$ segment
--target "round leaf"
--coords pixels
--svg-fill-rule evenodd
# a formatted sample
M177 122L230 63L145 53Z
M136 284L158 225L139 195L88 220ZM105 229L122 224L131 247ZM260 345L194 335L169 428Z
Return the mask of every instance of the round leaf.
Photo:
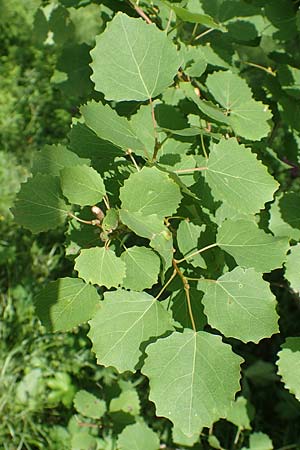
M223 343L220 337L204 332L195 333L191 330L186 330L182 333L174 332L169 336L149 345L146 350L147 356L142 372L150 379L150 400L156 404L156 415L167 417L186 435L191 437L194 433L199 433L203 427L209 427L218 419L225 416L234 398L235 394L240 388L239 382L241 358L233 353L229 345Z
M300 358L300 337L288 337L285 343L281 346L282 350L278 354L279 359L277 362L278 370L278 374L280 375L285 386L292 394L294 394L298 401L300 401L300 384L299 386L300 370L299 360Z
M221 71L208 75L206 83L207 87L214 97L226 110L226 114L232 127L237 134L247 139L255 140L259 140L267 135L270 131L270 127L267 121L272 117L267 105L256 101L252 97L252 93L245 80L235 73L228 71Z
M160 259L150 248L133 246L122 253L121 258L124 262L126 266L126 275L123 281L123 286L128 289L139 291L152 287L157 281L160 268Z
M120 198L122 202L122 208L131 212L139 212L145 215L155 214L161 218L171 215L175 212L178 207L181 200L181 195L180 190L176 183L165 173L155 168L144 167L142 170L131 175L128 180L126 180L120 191Z
M99 399L94 395L85 390L81 390L76 393L74 400L74 406L78 412L84 416L94 419L98 419L102 417L106 411L106 405L104 401Z
M288 280L292 289L296 292L300 292L300 244L297 245L292 247L290 253L287 258L287 261L285 265L286 269L285 274L286 279Z
M152 450L159 450L160 446L160 442L157 434L152 431L146 424L142 423L135 423L137 424L127 426L121 433L118 438L118 450L131 450L135 449Z
M244 146L237 143L236 139L232 138L227 140L221 140L218 144L214 145L210 154L205 175L207 181L216 200L220 200L230 204L232 208L246 214L252 214L257 212L264 207L265 203L272 200L274 192L278 189L278 184L268 172L266 168L262 164L250 150Z
M115 101L132 100L143 101L155 97L164 91L173 81L181 62L176 48L166 34L154 25L147 24L141 19L130 18L126 14L118 12L109 24L104 32L96 40L96 46L91 53L93 61L91 65L93 71L92 80L94 81L96 90L104 93L106 99ZM102 73L105 67L105 75Z
M226 337L233 337L244 342L252 341L257 342L278 332L278 316L276 312L276 301L267 284L258 273L251 269L244 270L237 266L234 270L226 273L217 280L206 280L204 279L199 282L199 288L205 292L202 302L204 306L204 311L208 319L209 324L223 333Z
M42 323L48 331L56 332L57 331L67 331L89 320L94 314L100 305L99 296L96 290L93 286L86 284L81 279L66 278L62 278L48 284L34 299L36 311Z
M105 193L105 187L102 179L98 172L91 167L85 166L75 166L73 167L65 167L60 173L61 184L63 193L71 203L83 206L96 204L101 201Z
M289 247L288 238L281 237L274 237L270 234L267 234L256 225L253 221L240 219L242 220L226 220L219 229L217 237L217 243L221 248L233 256L238 264L243 267L249 268L253 268L258 272L268 272L276 268L281 267L286 258L286 254Z
M64 223L70 210L62 197L59 179L48 175L37 174L35 177L30 179L25 183L21 185L21 190L17 195L15 205L13 209L14 218L17 223L29 229L34 233L45 231L56 228Z
M104 248L94 247L96 248L85 249L81 251L80 255L76 259L75 265L74 269L78 271L79 277L83 278L87 282L94 284L102 285L108 288L115 287L122 283L125 275L125 263L119 258L115 254L112 250Z
M147 293L129 292L122 290L105 293L105 298L98 312L90 322L90 328L89 337L93 344L93 349L96 354L99 364L106 366L114 366L120 373L129 370L134 371L141 355L140 345L151 337L159 336L163 334L168 330L172 329L171 318L168 313L159 302Z

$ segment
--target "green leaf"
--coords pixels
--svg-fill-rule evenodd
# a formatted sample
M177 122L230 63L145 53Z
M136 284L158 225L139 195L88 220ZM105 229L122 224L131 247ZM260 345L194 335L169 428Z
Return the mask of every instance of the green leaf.
M103 167L103 161L110 163L115 157L119 156L124 156L123 150L115 146L111 143L105 140L98 137L94 131L93 131L84 124L78 122L73 125L69 135L70 144L69 145L73 152L74 152L81 157L88 158L93 161L97 161L101 160L101 167Z
M234 257L238 265L247 268L253 268L258 272L269 272L274 269L281 267L286 258L286 254L288 250L289 246L288 238L278 237L274 237L270 234L266 234L263 230L259 229L255 222L247 219L233 220L228 219L220 226L217 236L217 245Z
M118 101L131 100L144 101L155 97L164 91L173 81L181 62L176 48L164 32L159 30L154 24L146 24L144 20L131 18L124 14L119 12L107 26L106 31L96 38L96 46L91 53L93 61L91 65L93 72L92 79L95 84L95 89L104 93L106 99Z
M118 227L119 219L118 212L115 208L111 208L107 210L104 218L101 224L103 230L109 232L114 230Z
M273 450L274 448L273 444L271 440L268 435L265 434L260 432L256 432L251 434L249 440L249 450ZM246 450L245 446L244 448L243 446L242 450Z
M81 107L81 112L87 126L97 134L100 138L108 141L125 150L130 149L134 152L143 156L147 155L147 151L144 145L137 136L129 121L124 117L119 116L109 105L104 105L99 102L92 101Z
M118 438L118 450L131 450L135 449L152 450L159 450L160 446L160 442L157 434L152 431L146 424L142 423L138 423L131 425L127 426L120 434Z
M189 83L185 83L183 89L187 97L188 98L195 103L202 113L211 118L215 121L229 125L231 124L229 117L225 115L223 111L211 102L203 100L198 97L194 91L193 86Z
M133 246L122 253L121 258L124 262L126 266L126 275L122 283L123 287L137 291L141 291L148 288L151 288L157 281L160 268L160 259L150 248Z
M74 400L74 406L79 413L86 417L94 419L99 419L105 414L106 410L106 406L105 401L101 400L91 393L85 390L79 390L76 394Z
M17 223L29 229L31 232L36 233L56 228L64 223L71 208L66 203L62 197L59 179L48 175L37 174L36 176L30 179L25 183L21 185L21 190L17 195L15 205L12 210Z
M100 248L97 247L93 248L82 250L80 254L76 259L74 268L78 273L79 277L83 278L85 281L102 286L106 286L107 288L116 287L122 283L125 276L125 264L121 259L117 257L113 251L104 247Z
M130 212L122 208L119 212L120 218L123 224L127 226L137 235L148 239L152 239L156 235L164 231L168 231L166 227L164 226L163 219L154 214L149 215L145 215L141 212Z
M267 106L260 102L255 101L252 97L252 93L245 80L236 74L229 71L215 72L207 77L206 85L213 96L220 105L225 108L225 113L229 119L230 124L235 132L239 135L247 139L258 140L268 135L270 127L267 122L272 116Z
M298 241L300 238L300 197L299 193L289 192L276 198L275 202L271 206L270 212L270 216L269 229L273 232L275 236L287 236L290 238Z
M176 183L165 173L155 168L144 167L141 171L134 173L125 181L124 185L120 190L120 198L122 202L122 208L132 212L140 212L147 216L147 215L156 214L157 216L162 218L173 214L178 207L181 200L181 195L180 190Z
M201 48L193 46L187 46L182 48L184 60L184 66L183 68L185 73L191 77L199 77L206 71L207 65L206 59L203 52Z
M214 145L210 154L205 173L205 178L209 185L216 200L220 200L230 204L231 207L245 214L252 214L257 212L264 207L265 203L272 200L274 192L278 189L278 184L268 172L266 168L262 164L250 150L244 146L237 143L236 139L232 138L227 140L221 140L220 143Z
M195 433L188 437L182 432L180 428L173 426L172 435L173 442L180 445L184 446L191 447L198 441L199 441L199 433Z
M156 415L167 417L188 437L200 432L203 427L209 427L220 418L225 416L234 398L235 394L240 388L239 382L240 376L240 365L243 359L233 353L229 345L223 343L220 337L202 331L195 333L191 330L186 330L182 333L174 332L169 336L149 345L146 351L148 355L141 371L150 379L150 400L156 404Z
M66 149L63 145L45 145L43 149L35 154L33 163L32 172L34 174L39 173L56 176L59 176L60 172L64 167L68 167L78 165L88 164L88 160L78 157L75 153L71 151Z
M187 9L180 7L173 5L175 4L169 3L164 0L165 3L175 12L176 16L183 20L183 21L188 22L200 24L208 28L217 29L221 31L226 31L226 28L220 24L217 23L213 18L206 14L200 14L196 12L192 12Z
M171 165L165 163L163 167L167 169L170 173L171 178L181 187L184 193L195 195L191 193L191 191L184 189L187 185L189 187L196 183L194 168L198 166L197 165L195 159L193 155L180 155L180 161L176 161L174 164L171 160ZM186 170L188 172L183 172Z
M67 331L87 321L93 316L100 305L99 295L94 287L86 284L81 279L66 278L62 278L51 282L42 290L38 294L34 299L35 308L38 316L47 330L52 332L63 331Z
M97 448L97 441L95 437L91 435L88 431L84 430L80 430L73 433L72 432L71 439L71 446L72 450L88 450Z
M245 397L239 396L232 404L226 416L226 420L236 425L239 429L248 430L252 429L250 422L252 418L249 413L250 405Z
M101 12L101 6L94 4L87 4L82 8L70 8L68 9L70 16L70 18L74 26L75 40L79 43L85 43L89 45L94 44L95 36L100 32L102 27Z
M286 270L285 271L285 277L289 282L291 287L294 291L299 293L300 291L300 244L298 244L292 247L291 246L291 251L287 257L287 261L285 265Z
M140 293L131 291L118 290L111 292L104 293L104 301L101 308L90 322L90 328L89 337L93 344L93 348L99 363L105 366L114 366L120 373L128 370L134 371L142 354L141 345L151 338L159 336L172 329L171 318L160 303L147 293L141 292Z
M139 415L140 411L140 404L139 397L135 389L127 389L121 393L117 398L113 398L110 403L109 408L109 413L122 411L123 412L135 416Z
M58 59L56 67L60 74L64 77L58 80L57 86L61 89L65 96L86 99L90 95L93 90L93 85L90 79L91 73L91 68L88 66L91 61L90 52L90 47L85 44L78 45L78 44L64 46ZM55 72L51 80L55 84Z
M67 168L62 169L60 173L61 185L64 196L68 199L70 203L76 204L81 206L90 205L94 205L101 201L105 193L105 187L102 179L98 172L91 167L80 165L82 166L65 167Z
M258 273L251 269L244 270L237 266L234 270L226 273L217 280L199 280L198 287L205 293L202 301L209 324L220 331L227 337L233 337L244 342L257 342L278 332L278 316L276 312L276 301L267 284Z
M299 384L300 370L299 362L300 354L300 337L288 337L285 343L281 345L281 350L278 354L279 359L276 363L278 367L278 373L281 377L286 389L297 398L298 401L300 401L300 388Z
M141 212L131 212L121 209L120 212L120 220L139 236L150 239L150 245L161 257L163 261L164 271L172 265L173 249L173 243L172 234L164 224L162 219L155 214L149 215L145 215Z
M130 120L130 123L133 130L138 139L143 143L144 152L141 156L147 155L148 159L150 159L150 155L152 155L154 150L155 144L155 138L156 132L154 128L152 113L152 109L151 105L145 105L140 107L136 114L133 115Z
M172 265L173 251L173 241L171 232L167 228L158 234L153 236L150 242L150 246L159 253L163 261L163 270L165 271Z
M185 258L198 250L198 239L200 238L200 234L205 230L205 226L198 226L187 220L183 220L185 221L180 222L177 232L177 241L179 249ZM187 259L188 263L193 265L195 267L199 267L206 268L206 264L204 260L200 254L199 254Z

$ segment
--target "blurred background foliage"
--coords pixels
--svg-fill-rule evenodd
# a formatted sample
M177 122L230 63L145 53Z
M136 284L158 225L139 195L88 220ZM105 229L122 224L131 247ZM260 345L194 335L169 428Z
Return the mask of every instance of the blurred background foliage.
M147 399L147 381L142 377L119 376L113 371L96 365L84 327L68 334L48 335L41 326L34 313L32 298L45 281L70 275L70 264L64 257L62 230L35 236L15 226L9 209L22 181L28 177L33 153L45 145L66 142L72 118L77 115L79 105L91 98L99 99L102 95L95 92L89 77L89 51L93 47L95 35L103 30L107 21L117 9L134 14L129 2L118 0L102 1L76 0L61 0L57 2L38 0L0 0L0 289L0 448L5 450L42 449L57 450L116 449L116 435L127 425L138 421L141 415L161 437L167 448L179 449L171 440L171 424L167 420L155 418L153 406ZM274 364L281 338L276 336L255 346L251 344L238 344L235 350L247 359L243 381L243 391L252 404L252 429L267 433L279 447L287 449L300 448L300 406L293 396L285 390L276 373ZM258 95L265 95L260 88L263 84L277 121L269 143L271 150L265 157L270 167L281 168L285 156L291 166L282 166L282 185L299 187L299 169L297 157L299 142L299 99L285 94L274 78L245 64L242 68L249 83L255 80ZM276 271L269 276L279 303L283 335L299 335L299 300L282 281L282 273ZM240 448L240 434L244 434L247 440L248 427L243 431L231 422L219 421L212 430L204 430L202 444L192 448ZM299 36L292 26L281 26L277 32L283 34L281 47L274 48L271 64L283 67L293 58L292 65L300 63ZM76 392L83 389L93 392L111 406L102 420L75 411L73 402ZM244 42L238 43L240 55L248 58L250 50L260 64L269 63L256 53L255 39L247 49ZM264 37L264 47L275 45L270 34ZM284 8L285 0L279 0L278 15ZM270 18L276 23L276 7L270 13ZM256 5L265 4L263 0L248 1ZM300 29L299 12L295 21ZM289 133L290 125L298 133ZM163 10L162 1L157 0Z

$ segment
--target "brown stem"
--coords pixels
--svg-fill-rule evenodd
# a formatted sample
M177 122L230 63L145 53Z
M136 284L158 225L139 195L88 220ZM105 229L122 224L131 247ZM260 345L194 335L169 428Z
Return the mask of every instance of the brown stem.
M77 422L78 426L82 427L95 428L102 428L102 425L92 424L93 423L79 422L79 421Z
M193 315L191 303L190 294L190 286L187 279L183 274L177 264L176 260L174 258L173 260L173 266L177 274L178 274L182 281L184 287L187 303L190 318L193 330L196 334L196 327Z
M199 168L183 169L175 170L174 173L187 173L197 171L201 171L206 170L209 168L207 167L199 167Z
M70 217L81 223L82 223L95 226L100 226L101 222L97 219L89 220L84 220L76 216L70 212L68 214L69 218Z
M155 144L154 145L154 150L152 158L152 162L156 161L157 155L159 150L161 146L159 142L158 143L157 130L156 132L157 126L157 122L155 117L155 113L152 99L150 97L149 101L151 108L151 113L154 131Z
M131 6L135 9L135 10L148 24L152 24L153 22L151 20L143 10L138 6L133 2L135 1L130 1Z

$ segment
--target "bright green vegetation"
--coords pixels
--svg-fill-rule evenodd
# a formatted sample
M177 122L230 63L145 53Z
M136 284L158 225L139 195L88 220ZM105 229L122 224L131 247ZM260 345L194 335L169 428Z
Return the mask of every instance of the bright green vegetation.
M65 448L75 450L192 449L295 449L300 447L299 327L300 151L300 2L291 0L247 0L123 1L61 0L57 2L30 1L26 7L15 1L16 15L5 5L2 23L6 83L12 82L3 122L2 153L10 168L1 175L6 191L3 212L10 205L21 180L32 174L21 186L13 205L14 225L9 214L3 213L3 322L3 393L0 401L6 420L0 426L0 435L5 449ZM11 74L17 60L22 62L15 81ZM26 41L29 45L24 56L19 46ZM25 106L19 104L20 93L26 97ZM14 116L13 127L5 121Z

